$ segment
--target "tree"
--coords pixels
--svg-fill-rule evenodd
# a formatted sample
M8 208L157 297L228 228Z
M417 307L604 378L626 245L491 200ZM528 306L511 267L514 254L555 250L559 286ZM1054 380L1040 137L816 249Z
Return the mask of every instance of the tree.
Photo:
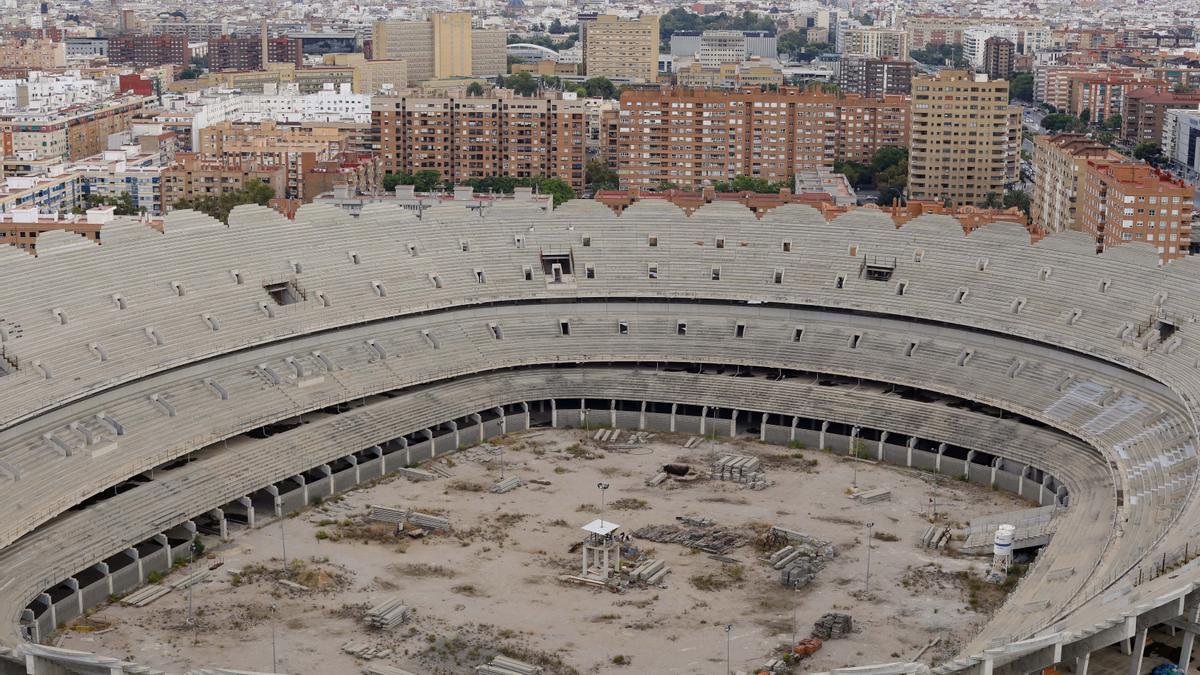
M1041 126L1050 132L1067 131L1078 129L1081 125L1080 119L1070 114L1062 113L1052 113L1042 117Z
M503 79L503 86L514 91L517 95L526 97L535 95L539 89L539 82L528 72L520 72Z
M867 26L874 26L874 18L869 13L865 13L860 17L859 21L862 25Z
M714 184L714 189L718 192L724 193L737 192L748 192L764 194L778 194L786 185L779 183L773 183L762 178L755 178L743 175L738 175L731 182L719 181Z
M677 31L730 30L775 32L776 26L774 20L767 15L744 10L741 14L731 14L724 12L718 14L701 16L681 7L675 7L660 17L660 41L663 46L669 45L670 38Z
M190 199L182 199L175 202L173 209L193 209L207 214L223 222L227 222L231 210L238 205L247 204L266 205L275 195L274 189L265 182L258 180L248 180L240 189L219 195L208 195Z
M1019 100L1033 102L1034 77L1032 73L1028 72L1014 72L1009 82L1009 96L1010 100Z
M1083 126L1087 126L1091 120L1091 112L1089 108L1085 108L1080 112L1079 117L1080 122Z
M785 55L794 59L804 52L807 41L807 31L786 31L781 33L777 37L777 47L780 55Z
M611 99L616 97L617 91L616 87L607 77L593 77L586 80L583 84L589 97Z
M985 208L999 208L1002 203L1002 199L1000 195L995 192L989 192L986 196L983 204Z
M965 67L966 62L962 54L962 44L954 44L928 44L925 49L910 51L910 58L921 63L928 65L940 66L948 64L955 67Z
M599 158L592 158L586 164L585 169L586 183L595 190L610 189L608 190L618 189L619 185L619 177L617 173L611 169L603 159Z
M479 82L476 81L469 84L466 89L466 95L474 97L483 96L485 92L483 85Z
M1182 94L1187 94L1192 93L1196 91L1196 87L1182 82L1178 82L1173 86L1172 91L1173 93Z
M1102 126L1104 129L1112 131L1121 130L1123 119L1120 114L1114 114L1104 119Z
M1026 216L1030 215L1031 198L1025 191L1019 190L1007 190L1003 198L1002 204L1004 208L1018 207Z
M835 160L833 168L835 172L844 174L852 186L862 188L871 187L880 192L878 204L890 204L898 197L902 198L907 186L908 162L908 153L906 149L895 147L883 147L876 151L868 165L853 161Z
M1157 164L1162 161L1163 157L1161 148L1159 144L1152 141L1142 141L1135 146L1132 153L1134 157L1152 164Z
M139 215L146 210L137 206L134 201L132 194L126 191L116 195L104 195L93 193L89 193L85 196L86 208L92 208L98 206L114 206L114 215L132 216Z
M569 200L575 197L573 189L563 180L556 178L537 178L532 181L537 191L541 194L551 194L553 201L553 205L556 207Z

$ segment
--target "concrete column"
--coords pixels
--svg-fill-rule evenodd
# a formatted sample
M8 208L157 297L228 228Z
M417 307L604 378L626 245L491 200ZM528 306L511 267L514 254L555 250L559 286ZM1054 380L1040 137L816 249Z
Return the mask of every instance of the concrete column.
M646 426L646 414L647 402L642 400L640 408L638 430L645 430Z
M964 465L964 478L969 480L970 476L969 469L973 459L976 453L973 449L968 451L967 459Z
M882 462L884 457L884 445L890 434L886 431L881 431L879 441L877 445L877 461Z
M610 401L610 426L615 429L617 427L616 406L616 400L614 399Z
M251 529L255 528L255 510L251 499L248 495L242 497L237 500L243 507L246 511L247 527Z
M706 435L706 426L707 416L709 408L707 406L703 406L701 411L700 424L699 431L701 436ZM715 428L714 430L714 436L715 434Z
M910 436L907 444L906 445L906 466L911 468L913 463L913 452L918 439L914 436Z
M947 445L944 441L938 445L936 460L935 469L939 474L941 471L941 461Z
M1047 491L1047 482L1051 480L1051 477L1047 474L1043 474L1042 479L1040 482L1039 491L1039 497L1038 501L1039 505L1043 505L1045 500L1045 496Z
M335 490L332 478L332 468L330 465L326 464L319 467L319 471L321 471L328 480L329 487L328 488L328 497L333 497L335 494Z
M732 438L736 437L736 428L739 411L735 409L736 410L732 410L729 431L729 437Z
M796 434L799 422L799 416L793 416L791 420L791 425L789 431L789 442L796 442Z
M531 425L531 421L530 408L528 402L522 402L523 413L525 418L525 428L529 429Z
M551 427L558 427L557 408L555 399L550 399L551 413Z
M766 440L765 435L768 418L768 414L764 412L761 416L760 425L760 436L759 440L765 442Z
M500 435L504 435L507 434L507 417L503 408L499 406L492 410L497 413L499 417L500 431Z
M1196 634L1186 629L1182 639L1180 658L1178 665L1181 670L1188 672L1189 667ZM1200 603L1195 606L1188 608L1185 612L1185 619L1192 624L1200 623Z
M411 455L407 438L403 436L393 441L393 442L397 443L404 452L405 463L404 466L411 464Z
M678 404L673 403L671 406L670 421L670 432L676 432L676 416L677 412Z
M455 450L460 446L460 439L459 428L457 422L453 420L446 422L450 427L453 433L453 444Z
M995 458L992 463L990 469L990 486L995 488L996 482L997 471L1001 460L999 458Z
M586 429L590 424L590 418L588 414L588 409L586 403L586 399L583 398L579 399L580 407L579 406L580 414L580 421L579 423L580 427Z
M481 443L484 439L484 431L482 418L481 414L477 413L473 413L469 416L473 419L478 430L477 436Z
M56 611L50 595L46 593L40 594L38 599L42 602L47 605L47 612L49 613L51 621L51 626L57 628L58 624L56 615ZM140 563L139 565L139 572L140 570Z
M136 566L139 580L144 579L143 566L140 556L136 548L126 549L125 554L130 557L133 562Z
M857 426L852 426L848 443L847 456L857 457L858 453L857 445L861 431L861 427Z
M1132 651L1129 671L1130 675L1141 675L1142 671L1143 656L1146 644L1148 631L1148 627L1140 628L1136 634Z
M264 489L272 496L273 510L274 514L277 518L282 517L282 500L280 495L280 491L277 485L272 484Z
M359 466L358 458L354 455L350 455L345 458L353 467L356 485L361 483L361 472ZM250 527L253 527L253 517L251 514L250 519ZM254 509L250 508L250 513L252 513Z
M153 536L153 540L162 546L166 555L168 569L172 568L174 563L172 550L168 538L165 534L160 533Z
M73 594L76 598L78 610L81 616L84 612L84 606L82 594L80 592L80 585L77 578L73 577L70 577L63 581L68 587L72 589Z
M825 446L826 434L828 428L830 424L828 421L822 421L819 434L818 449L821 450L825 450Z
M223 541L228 540L228 529L227 522L222 509L218 508L209 512L213 517L217 519L219 526L220 537Z
M302 504L306 506L309 502L309 498L308 487L306 477L302 474L298 474L292 478L297 481L300 487L302 494Z
M22 610L20 621L21 627L27 629L28 633L24 635L30 642L40 642L40 637L38 634L38 628L35 616L31 609L26 608Z
M1027 472L1029 468L1029 465L1024 465L1019 475L1018 484L1018 496L1023 497L1024 495L1024 480Z
M93 566L102 576L107 588L107 595L113 595L113 584L109 566L106 562L100 562Z
M1090 652L1086 652L1080 656L1076 657L1074 665L1074 671L1075 675L1086 675L1089 666L1090 658Z

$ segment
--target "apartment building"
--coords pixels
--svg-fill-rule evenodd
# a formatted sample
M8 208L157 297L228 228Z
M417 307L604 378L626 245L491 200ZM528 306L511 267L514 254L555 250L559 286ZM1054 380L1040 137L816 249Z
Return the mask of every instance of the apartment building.
M911 82L915 64L911 61L900 61L888 58L852 57L842 57L838 65L837 81L841 91L848 93L856 93L866 97L876 97L889 94L906 95L911 92Z
M573 97L515 97L510 95L478 96L375 96L372 101L373 131L384 173L413 173L423 170L437 170L443 178L457 183L494 176L529 178L541 176L561 178L576 190L582 190L585 184L584 166L586 161L587 113L584 102Z
M374 23L372 35L372 59L403 60L407 68L407 77L414 82L460 77L492 77L507 72L506 35L504 30L472 28L472 15L468 12L433 13L428 21L385 20Z
M1027 53L1023 45L1029 44L1034 52L1040 48L1036 45L1049 43L1050 31L1041 20L1036 18L992 17L932 15L914 15L905 18L905 26L910 38L910 48L916 50L925 49L928 45L953 44L963 44L964 32L970 29L997 26L1009 26L1019 32L1015 41L1021 53Z
M1020 106L1010 106L1008 100L1008 81L989 80L986 75L965 71L945 70L934 76L917 76L912 81L912 139L910 151L908 188L911 199L948 201L955 205L983 205L990 195L1003 196L1006 185L1017 180L1021 134Z
M167 65L187 66L191 58L191 52L188 39L181 36L124 34L109 39L109 62L115 64L125 64L140 67Z
M129 146L115 150L107 150L100 154L69 165L66 171L80 175L83 196L93 195L117 198L126 193L130 195L134 206L151 215L160 215L164 212L162 194L162 176L165 169L159 154L143 152L139 146Z
M655 82L657 77L659 40L659 17L655 15L643 15L635 19L627 19L614 15L598 15L588 25L583 45L585 74L589 77L601 76L640 82Z
M985 39L980 70L986 74L992 79L1010 80L1015 69L1016 48L1013 42L1005 38L997 36L993 36Z
M1090 160L1083 175L1078 208L1080 229L1096 239L1098 252L1124 243L1141 242L1153 246L1163 262L1186 256L1190 245L1194 188L1142 162Z
M783 85L783 72L779 67L765 63L751 61L742 63L724 63L714 67L707 67L698 62L693 62L678 68L675 72L676 83L681 87L700 88L715 88L736 89L744 87L753 87L757 88Z
M774 92L727 92L675 89L626 91L622 94L617 145L619 175L623 187L652 187L665 183L693 189L744 175L790 185L797 173L831 167L836 159L868 160L880 146L906 147L909 134L909 112L904 96L866 98L855 95L844 96L786 87Z
M1082 229L1077 220L1078 199L1081 181L1090 160L1117 161L1122 157L1103 144L1091 139L1086 134L1072 133L1055 135L1044 135L1036 137L1033 162L1035 179L1031 208L1031 216L1033 224L1048 233Z
M776 35L763 31L727 31L723 30L701 31L680 31L672 33L669 52L675 58L695 58L704 62L734 62L735 56L737 63L755 57L766 59L778 59L778 44Z
M124 96L89 105L77 105L50 112L17 112L0 114L0 145L4 156L21 156L34 160L77 160L98 154L107 148L107 140L110 135L127 130L133 117L152 99L139 96Z
M0 188L0 213L10 213L18 211L53 214L70 211L83 203L83 193L81 177L78 173L55 170L46 175L32 176L9 176Z
M34 38L7 37L0 40L0 68L12 70L32 70L43 71L66 67L66 45L46 37Z
M1166 113L1162 138L1163 154L1175 164L1194 174L1200 173L1200 110L1192 109L1168 109Z
M223 36L207 41L209 68L213 71L237 71L258 70L263 67L263 54L264 42L261 37L244 37ZM292 63L300 66L302 56L297 40L286 37L269 38L265 44L267 52L267 63Z
M1100 123L1115 115L1121 115L1124 107L1125 92L1135 89L1150 89L1157 92L1169 91L1169 86L1166 82L1144 79L1141 73L1128 74L1120 73L1091 73L1083 75L1071 75L1070 80L1071 101L1067 111L1078 116L1085 111L1089 112L1091 122Z
M275 190L275 195L281 197L287 192L288 168L278 164L264 164L253 159L236 157L204 158L192 153L181 153L177 158L177 162L162 172L162 199L164 212L172 210L177 202L183 199L217 196L238 191L250 181L264 182Z
M909 35L905 30L897 29L870 27L860 27L843 30L841 52L848 56L863 56L873 58L890 58L902 61L907 60L909 56Z
M1167 111L1174 109L1200 109L1200 92L1185 93L1161 92L1152 87L1140 87L1126 92L1124 99L1122 115L1122 138L1131 144L1146 141L1162 143L1164 127Z

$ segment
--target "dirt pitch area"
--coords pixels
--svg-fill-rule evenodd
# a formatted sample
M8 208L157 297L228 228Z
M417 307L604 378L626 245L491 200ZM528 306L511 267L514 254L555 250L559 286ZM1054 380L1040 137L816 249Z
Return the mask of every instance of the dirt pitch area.
M727 639L733 670L756 672L766 659L785 653L794 631L804 638L827 611L852 614L856 629L795 666L796 672L917 657L925 661L950 656L979 629L1004 592L978 581L989 561L920 548L916 540L930 521L929 498L935 494L939 522L958 526L972 517L1030 507L1013 496L952 479L805 450L742 440L705 441L684 450L685 435L659 434L633 450L592 441L592 434L568 430L537 430L500 439L505 475L521 477L527 484L503 495L488 491L500 478L500 457L475 447L438 461L452 475L420 483L391 475L287 518L232 532L228 543L207 536L205 558L173 573L166 581L221 562L191 593L192 623L188 621L189 592L177 590L141 609L109 604L56 637L62 647L99 652L177 673L205 665L271 672L273 638L278 672L305 674L358 673L365 662L341 650L348 641L392 652L374 660L422 674L466 674L498 652L546 666L549 673L724 673ZM580 574L581 526L598 517L601 481L609 484L604 517L630 533L647 526L676 525L678 516L711 519L716 526L744 534L747 544L726 551L722 560L681 545L634 538L628 543L641 557L662 560L672 570L658 586L633 585L619 592L564 582L559 576ZM806 588L786 589L765 557L771 550L759 538L772 524L831 542L837 554ZM669 481L655 488L644 483L665 463L682 462L703 470L721 452L758 455L772 484L761 492L719 480ZM450 519L452 531L413 538L363 517L371 504L410 509ZM414 610L410 621L388 632L369 631L362 618L367 608L396 596ZM892 499L865 506L847 496L855 481L860 489L889 488ZM875 523L867 591L866 522ZM286 570L281 555L281 529L289 558ZM939 644L925 650L930 636L941 636Z

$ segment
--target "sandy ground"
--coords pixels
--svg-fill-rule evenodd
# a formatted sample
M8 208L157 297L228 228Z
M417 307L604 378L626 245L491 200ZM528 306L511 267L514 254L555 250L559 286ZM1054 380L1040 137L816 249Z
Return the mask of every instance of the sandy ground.
M724 673L727 635L733 669L751 671L786 648L793 632L793 611L801 638L824 612L837 611L853 615L857 631L847 639L833 640L795 669L806 673L838 666L913 658L933 635L943 639L922 658L949 656L981 626L995 587L987 587L977 609L971 608L972 585L960 571L979 577L989 561L924 550L915 542L927 524L929 496L936 494L939 514L952 525L975 516L1031 506L1009 495L946 478L749 441L708 442L684 451L685 436L658 435L637 451L620 451L594 443L578 431L542 430L503 439L506 474L547 481L498 495L485 490L499 478L499 462L479 452L461 452L451 458L453 476L424 483L392 477L284 520L287 550L299 580L321 588L306 592L287 589L274 580L282 566L279 521L235 532L230 543L207 537L207 559L173 574L173 579L218 561L224 563L193 589L194 628L187 623L189 593L177 590L142 609L111 605L93 612L92 620L114 624L102 632L65 631L60 646L109 654L177 673L202 665L271 671L273 630L278 673L356 673L363 664L340 650L350 640L391 648L394 655L379 661L421 673L468 673L502 647L543 662L555 673ZM632 544L672 567L661 588L633 588L617 593L557 581L559 574L578 574L580 555L569 551L582 537L580 526L597 517L600 481L608 482L606 518L631 531L643 526L673 524L676 516L693 515L752 535L753 527L774 524L832 541L840 555L807 588L785 589L753 543L729 552L740 564L730 565L678 545L635 540ZM774 485L760 492L711 479L646 488L643 481L665 462L685 460L703 466L720 450L763 456ZM369 503L444 514L454 523L452 535L397 539L359 525ZM413 621L388 633L369 633L360 619L365 607L398 596L416 611ZM864 506L846 496L855 479L860 488L890 487L893 500ZM864 591L866 567L865 524L899 540L872 542L869 591ZM719 589L699 590L692 579L707 576Z

